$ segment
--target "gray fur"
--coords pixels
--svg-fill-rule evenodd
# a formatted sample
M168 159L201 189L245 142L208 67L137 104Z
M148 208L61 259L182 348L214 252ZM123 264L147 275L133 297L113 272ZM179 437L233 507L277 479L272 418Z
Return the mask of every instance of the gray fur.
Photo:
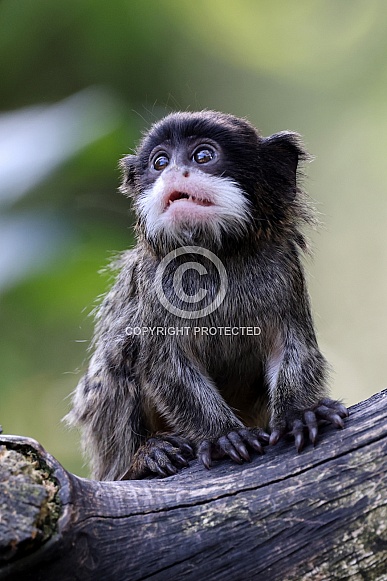
M277 225L275 215L266 221L266 227L250 224L249 234L242 227L239 241L229 241L226 232L220 249L218 236L215 247L208 232L199 239L185 231L183 241L214 249L226 268L229 286L224 302L210 315L196 320L179 318L167 311L158 301L156 269L161 259L172 247L166 230L151 245L140 220L138 227L139 240L135 249L123 253L119 262L119 273L115 283L98 310L94 342L95 348L88 370L75 391L72 410L67 418L70 423L81 426L83 446L91 462L93 476L98 479L118 479L128 470L134 455L149 436L161 430L182 436L195 446L204 440L214 440L241 426L261 426L284 430L307 409L313 408L326 394L327 364L317 345L301 261L299 245L304 246L299 227L301 221L311 221L311 213L300 190L290 205L293 209L283 213L283 230ZM177 336L128 335L127 327L229 327L259 327L262 334L254 336L209 336L188 334ZM203 261L208 271L206 287L209 291L209 299L216 294L219 283L217 272L202 257L185 255L176 259L173 268L187 260ZM140 168L129 166L126 187L134 197L142 194L150 185L140 186ZM203 284L199 276L191 276L186 283L190 294L198 292ZM171 285L173 271L171 266L170 277L164 280L164 293L178 304ZM300 147L293 133L289 144Z

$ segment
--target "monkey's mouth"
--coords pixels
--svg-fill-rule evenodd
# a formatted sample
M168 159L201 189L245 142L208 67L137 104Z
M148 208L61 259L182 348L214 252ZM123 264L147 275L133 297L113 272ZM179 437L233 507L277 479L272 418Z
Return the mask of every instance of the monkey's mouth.
M205 198L200 198L192 195L185 192L177 191L173 191L169 196L166 203L165 209L167 209L173 204L178 202L182 202L186 203L189 202L197 205L204 206L211 206L213 205L211 201Z

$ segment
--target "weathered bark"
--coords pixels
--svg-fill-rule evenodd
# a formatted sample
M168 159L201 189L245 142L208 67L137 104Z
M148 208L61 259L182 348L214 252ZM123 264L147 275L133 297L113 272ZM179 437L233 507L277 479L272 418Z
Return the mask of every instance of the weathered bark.
M310 445L299 455L288 441L268 449L263 457L256 456L251 464L239 466L227 461L220 462L210 471L194 463L178 475L164 479L117 482L97 482L79 478L67 472L32 439L0 435L0 579L61 581L88 580L194 580L198 579L235 581L248 580L278 581L387 580L387 390L352 408L344 431L324 427L316 449Z

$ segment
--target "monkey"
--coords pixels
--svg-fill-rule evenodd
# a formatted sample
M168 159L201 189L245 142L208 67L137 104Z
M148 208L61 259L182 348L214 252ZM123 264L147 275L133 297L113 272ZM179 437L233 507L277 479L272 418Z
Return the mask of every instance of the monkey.
M299 134L285 130L265 138L248 120L224 113L206 110L198 112L174 112L157 122L144 135L135 152L122 158L123 179L120 191L131 199L136 217L136 247L121 254L112 266L118 271L115 282L97 310L93 352L88 369L75 390L68 422L81 427L83 447L91 462L93 477L101 480L136 479L151 476L165 477L176 474L195 457L208 469L215 460L227 457L237 463L251 461L251 454L262 454L265 446L289 435L299 452L308 441L315 445L320 423L330 423L341 429L348 412L343 403L328 398L329 365L318 347L302 259L309 247L303 226L315 224L314 209L302 185L302 165L310 159Z

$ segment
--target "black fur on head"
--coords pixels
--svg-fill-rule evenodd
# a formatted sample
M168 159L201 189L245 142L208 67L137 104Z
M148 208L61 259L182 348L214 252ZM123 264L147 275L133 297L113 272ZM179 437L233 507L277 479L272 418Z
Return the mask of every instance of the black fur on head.
M255 240L260 239L278 241L285 238L291 239L305 250L306 246L305 239L300 229L303 223L314 224L313 212L299 183L301 178L300 165L309 158L297 133L285 131L263 138L260 134L247 120L223 113L205 110L200 112L182 112L172 113L154 124L144 136L138 147L135 155L128 155L120 162L124 175L121 191L135 198L152 184L148 171L150 154L156 145L166 142L176 145L193 136L210 139L218 143L223 153L222 163L217 167L216 175L232 179L243 191L251 206L251 231Z

